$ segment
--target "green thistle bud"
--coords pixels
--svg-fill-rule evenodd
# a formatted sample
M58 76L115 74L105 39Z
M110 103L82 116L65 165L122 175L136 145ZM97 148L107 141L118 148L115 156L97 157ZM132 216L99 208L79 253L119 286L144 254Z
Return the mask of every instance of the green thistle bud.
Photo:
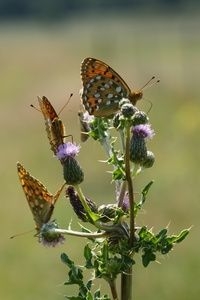
M142 166L145 168L149 168L152 167L155 161L155 157L153 153L154 152L148 151L147 152L147 156L143 163L142 162Z
M127 118L128 118L134 115L135 111L134 107L131 103L128 103L124 104L121 108L122 115Z
M139 125L140 124L144 124L148 123L149 119L147 115L145 115L147 114L141 111L137 111L134 115L133 120L133 126Z
M64 178L67 184L70 185L77 185L81 183L84 179L84 174L77 160L72 157L67 157L63 163L63 168Z
M105 205L101 205L98 209L98 211L101 216L100 220L105 223L110 221L116 217L116 212L118 208L116 204L109 204Z
M147 156L147 151L145 139L141 137L133 136L130 141L130 160L135 163L137 164L141 164L146 160Z
M122 98L119 103L120 110L121 108L124 104L130 103L130 100L126 98Z
M136 125L132 130L133 135L130 141L130 160L136 163L141 165L146 161L147 155L146 140L144 139L149 139L153 137L154 133L154 132L149 124L139 124L141 125Z
M75 158L79 151L80 147L70 142L63 144L59 146L56 154L57 157L61 162L63 166L64 178L67 184L70 185L75 185L79 184L83 181L84 177L84 174L78 162Z
M131 117L138 111L138 109L130 103L126 103L121 106L121 111L122 115L126 118L130 118Z
M78 217L80 219L84 222L87 222L88 220L86 213L82 204L79 198L78 194L77 194L72 186L69 186L66 191L66 197L69 197L69 199L74 211ZM96 213L98 212L98 208L96 204L91 200L87 198L85 198L87 203L91 210L91 211Z

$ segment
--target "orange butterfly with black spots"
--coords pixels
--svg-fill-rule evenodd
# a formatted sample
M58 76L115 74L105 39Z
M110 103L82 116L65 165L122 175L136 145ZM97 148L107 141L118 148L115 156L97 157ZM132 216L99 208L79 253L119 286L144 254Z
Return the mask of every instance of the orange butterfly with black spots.
M135 105L137 101L141 99L143 95L141 89L138 91L131 91L126 83L117 72L113 70L110 66L103 62L97 59L89 57L84 59L81 65L81 76L83 87L81 94L82 102L84 106L88 113L97 117L108 117L116 113L119 109L119 103L122 98L128 98L132 104Z

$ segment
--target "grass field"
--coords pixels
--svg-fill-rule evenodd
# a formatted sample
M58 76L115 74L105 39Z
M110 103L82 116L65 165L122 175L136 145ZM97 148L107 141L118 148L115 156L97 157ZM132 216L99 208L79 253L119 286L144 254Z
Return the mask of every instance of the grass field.
M151 179L156 180L143 213L139 216L138 223L152 227L157 230L170 224L170 232L174 233L194 225L186 241L177 246L169 256L158 258L161 264L155 263L145 270L139 260L135 267L134 284L135 299L162 300L174 299L179 300L198 299L200 291L199 279L200 273L200 261L199 257L200 235L199 149L200 145L199 132L200 123L199 86L200 71L199 66L200 53L199 20L185 16L148 18L126 16L109 18L105 16L103 21L98 18L90 19L86 17L57 25L53 24L2 24L0 28L0 96L1 160L1 199L0 220L2 236L0 242L1 253L0 260L0 298L6 300L44 299L53 300L61 299L70 290L63 286L67 271L60 261L59 256L64 250L81 264L80 257L83 241L73 238L68 239L64 245L55 249L47 249L38 244L32 233L10 240L11 235L32 229L34 225L31 214L20 186L16 171L16 161L22 162L29 171L46 185L52 193L62 184L62 172L58 163L50 151L41 114L30 107L31 103L37 105L37 95L46 95L58 111L66 102L70 93L75 93L70 103L61 115L69 134L73 134L75 141L79 142L79 125L77 117L79 106L79 89L81 85L79 73L80 63L87 56L97 57L107 62L118 71L131 87L139 88L154 74L162 80L159 84L145 90L145 99L138 105L147 112L151 102L153 106L150 112L150 116L156 135L150 145L156 156L155 167L147 171L137 179L136 186L138 191ZM85 180L83 186L84 192L98 203L113 201L113 187L110 183L110 177L105 166L97 160L105 159L103 151L92 140L82 146L79 160L85 171ZM63 194L56 207L55 216L61 225L66 227L73 218L72 227L76 220Z

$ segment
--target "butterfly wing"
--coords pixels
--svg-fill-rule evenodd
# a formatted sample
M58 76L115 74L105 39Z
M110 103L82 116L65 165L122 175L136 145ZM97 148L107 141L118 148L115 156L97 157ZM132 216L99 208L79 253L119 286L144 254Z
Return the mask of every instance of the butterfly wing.
M45 124L48 138L50 143L51 149L54 153L55 154L56 154L58 146L64 143L65 132L65 128L63 123L59 117L48 99L44 96L42 97L38 97L38 100L40 108L43 114L45 120Z
M124 80L120 76L117 72L113 70L110 66L103 62L97 59L91 58L85 58L81 65L81 76L83 84L83 88L81 97L86 110L91 114L98 116L107 116L111 115L116 112L119 108L119 101L123 98L130 98L131 94L132 94L130 89Z
M30 175L30 173L26 171L26 169L19 163L17 163L17 168L20 181L30 208L33 215L34 220L36 224L36 230L40 230L43 224L47 223L50 219L52 215L54 209L54 205L58 198L61 192L61 190L58 191L54 197L39 180Z

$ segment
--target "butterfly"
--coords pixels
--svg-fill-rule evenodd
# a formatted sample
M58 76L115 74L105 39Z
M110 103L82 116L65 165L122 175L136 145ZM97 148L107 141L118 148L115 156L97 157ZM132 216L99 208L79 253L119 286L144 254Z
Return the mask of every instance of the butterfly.
M42 226L49 221L53 213L54 207L55 204L63 189L65 185L64 183L61 188L57 191L55 195L50 194L47 189L39 180L35 178L18 162L17 165L17 169L19 177L19 179L26 197L28 203L34 218L37 233L39 233Z
M40 108L43 114L45 120L45 124L48 138L51 146L51 150L56 154L59 145L63 144L65 141L65 137L66 137L65 133L65 129L64 125L62 121L58 116L58 115L48 99L44 96L40 97L38 95L38 100Z
M103 62L97 59L89 57L84 59L81 65L81 76L83 87L81 94L82 102L86 110L92 115L99 117L108 117L116 113L119 109L119 103L122 98L128 98L134 106L138 100L142 98L143 94L141 90L135 92L130 90L130 89L124 80L120 76L117 72L113 70L110 66Z

